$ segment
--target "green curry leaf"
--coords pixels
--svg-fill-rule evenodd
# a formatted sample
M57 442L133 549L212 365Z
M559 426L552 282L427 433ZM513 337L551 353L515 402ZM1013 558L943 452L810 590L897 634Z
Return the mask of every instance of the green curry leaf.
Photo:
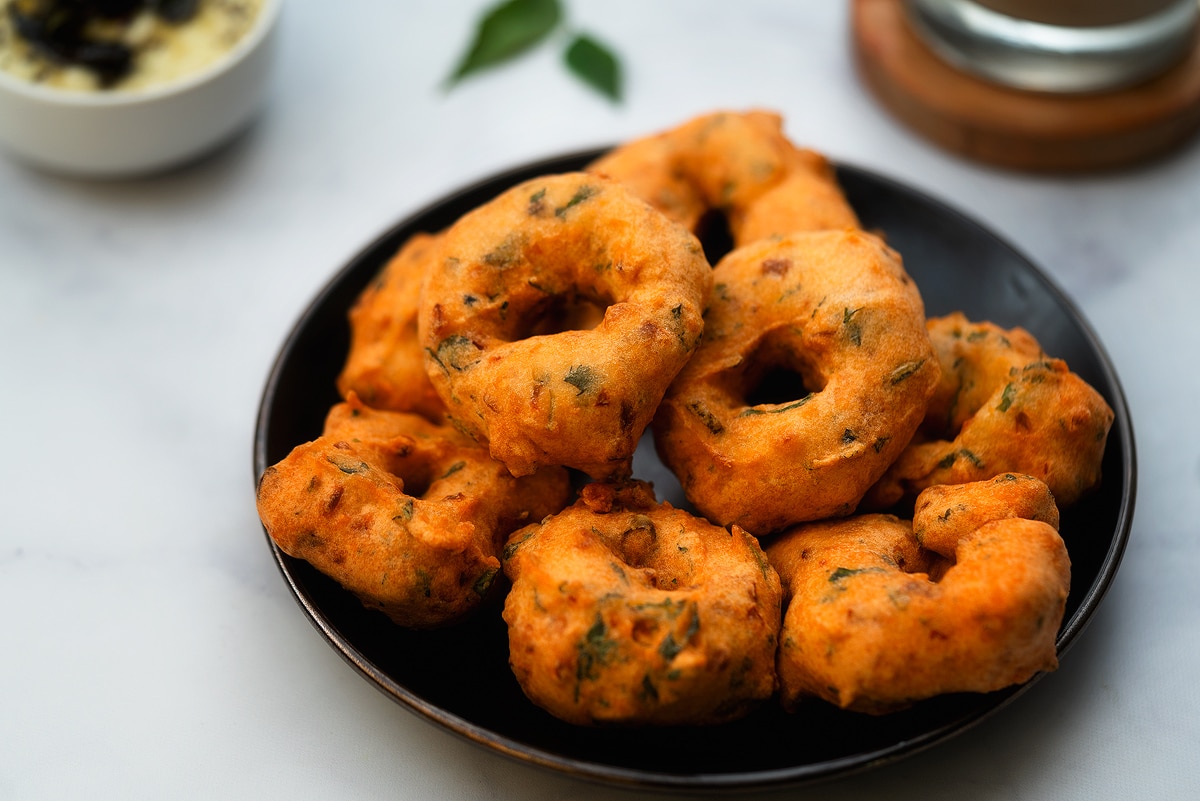
M447 82L452 86L468 75L490 68L509 60L536 46L553 32L561 20L561 8L558 0L507 0L490 8L479 22L472 44Z
M452 88L465 77L493 68L524 54L541 44L557 32L563 33L568 41L562 58L568 71L592 89L614 102L620 102L622 94L622 71L619 59L608 47L587 33L571 31L565 23L562 0L501 0L487 8L477 25L470 45L445 83L447 89Z
M605 46L593 38L585 34L580 34L574 38L564 55L566 65L571 73L614 102L620 102L622 91L622 76L619 62L615 55Z

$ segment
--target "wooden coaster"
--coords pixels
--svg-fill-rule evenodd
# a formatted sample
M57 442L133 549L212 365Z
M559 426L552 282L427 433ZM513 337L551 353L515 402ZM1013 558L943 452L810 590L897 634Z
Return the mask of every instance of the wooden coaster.
M1127 89L1097 95L1057 95L1020 91L993 84L960 71L940 59L921 42L910 28L902 0L854 0L852 12L853 39L860 73L884 106L909 126L941 146L971 158L1012 168L1051 171L1077 171L1121 166L1162 154L1188 140L1200 126L1200 36L1183 62L1149 82Z

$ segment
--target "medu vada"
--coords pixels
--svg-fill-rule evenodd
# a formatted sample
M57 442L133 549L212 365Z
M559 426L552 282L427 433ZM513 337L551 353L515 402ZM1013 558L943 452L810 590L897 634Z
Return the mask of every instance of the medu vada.
M429 376L448 409L452 423L487 447L515 475L528 475L544 464L579 468L594 478L626 477L630 473L632 455L665 390L697 346L703 326L702 312L712 281L711 270L695 237L616 183L592 174L575 173L538 178L521 184L467 214L445 232L438 264L425 282L418 323ZM583 301L605 310L596 327L537 334L539 321L558 307Z
M1039 672L1057 668L1056 641L1070 584L1070 563L1064 543L1052 523L1058 519L1048 489L1036 478L1008 474L954 488L932 487L920 496L912 523L881 513L803 524L785 532L767 547L768 557L781 576L787 604L778 659L782 704L794 712L805 698L817 697L846 709L879 715L945 692L987 692L1025 682ZM915 532L923 532L924 549Z
M943 374L917 436L864 499L864 509L885 510L905 498L910 500L926 487L980 480L1005 471L1031 474L1046 482L1060 507L1069 507L1100 483L1104 449L1115 414L1103 397L1060 360L1047 356L1035 338L1022 328L1004 329L989 322L971 322L960 312L928 320L928 328Z
M428 628L454 623L484 602L501 568L498 556L506 536L514 529L561 509L569 501L570 489L565 469L550 467L528 477L514 478L471 440L448 426L436 425L415 414L369 409L352 392L348 400L331 408L321 437L299 446L261 476L257 498L258 512L270 537L286 554L307 561L357 596L366 607L380 610L401 627Z
M753 537L739 528L725 530L656 499L649 484L635 481L619 485L593 483L583 487L580 500L563 512L514 532L504 552L504 570L513 583L502 614L508 625L511 667L527 697L552 714L572 724L669 725L721 723L740 717L774 693L776 683L774 663L780 619L781 583Z
M699 116L675 128L620 145L591 164L587 170L618 180L659 210L694 232L701 232L711 212L724 212L735 246L800 231L859 227L857 216L847 202L826 159L818 153L796 147L783 133L780 115L764 111L718 112Z
M672 385L658 411L653 430L658 454L679 479L689 501L710 520L722 525L737 524L760 538L793 523L849 514L897 456L917 429L939 378L939 367L926 331L922 299L897 254L871 233L849 230L803 233L755 243L730 252L713 270L715 285L702 344ZM791 378L793 394L758 399L758 389L781 375Z
M351 343L346 361L337 379L337 388L344 399L353 391L367 406L378 409L417 413L435 422L442 421L446 409L426 373L424 352L419 342L417 323L420 287L431 264L435 263L439 236L418 232L406 241L369 286L365 289L349 312Z

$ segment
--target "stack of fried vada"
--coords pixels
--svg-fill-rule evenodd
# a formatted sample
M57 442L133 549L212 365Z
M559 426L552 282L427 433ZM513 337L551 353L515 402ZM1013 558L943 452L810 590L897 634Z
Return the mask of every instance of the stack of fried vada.
M776 640L780 624L780 582L754 538L734 525L732 532L656 500L649 485L634 480L619 486L595 483L584 487L579 501L565 511L513 533L505 553L505 571L514 582L503 612L510 631L510 663L530 699L565 721L582 724L617 722L628 724L710 724L737 718L774 693Z
M473 442L450 426L434 424L415 414L368 409L352 392L347 401L331 408L322 437L294 449L283 461L267 469L260 481L257 507L266 529L282 551L309 562L355 594L367 607L378 609L398 624L416 628L435 627L458 621L482 603L493 586L500 569L499 553L508 534L518 527L561 509L568 499L569 483L565 470L550 468L528 477L515 478Z
M1095 488L1113 412L1099 395L1026 333L953 314L927 321L921 296L898 253L860 227L826 159L787 140L778 114L718 112L618 147L580 172L528 180L473 210L443 231L415 235L399 251L351 309L351 348L337 384L344 400L330 411L323 436L300 446L260 478L257 508L278 548L313 565L402 627L452 626L502 592L513 674L529 699L562 720L581 725L708 725L733 720L774 696L793 713L815 700L877 715L945 692L990 692L1056 668L1056 639L1069 589L1070 561L1058 528L1059 511ZM633 450L648 429L664 464L676 474L695 513L656 501L652 487L633 476ZM712 267L696 237L716 214L726 219L735 248Z
M419 318L419 337L427 357L428 374L456 424L482 444L515 475L529 475L543 465L574 467L597 479L629 477L634 450L668 386L698 344L703 327L702 314L713 279L698 240L617 183L599 176L580 173L537 178L519 185L464 216L444 234L438 267L426 276ZM529 335L546 315L559 306L583 302L606 309L595 328Z
M1099 484L1101 460L1114 413L1099 393L1070 370L1064 361L1047 356L1033 336L1022 328L1005 329L988 322L973 323L957 312L928 321L928 327L942 370L942 379L928 406L919 433L871 491L865 503L874 508L886 508L931 486L977 481L1010 470L1035 475L1048 485L1059 505L1070 505Z
M678 127L623 144L590 164L588 170L617 180L673 220L698 234L712 212L725 214L735 246L804 230L857 228L857 217L843 196L828 161L818 153L796 147L783 133L781 116L763 110L744 113L721 112L700 116Z
M1070 567L1065 545L1057 532L1058 511L1045 485L1034 477L1006 474L989 481L929 488L920 496L913 521L879 513L804 524L786 531L768 546L768 556L782 577L789 601L778 659L782 703L792 710L806 697L817 697L844 708L873 713L886 712L941 693L990 691L1026 681L1039 671L1057 668L1055 641L1069 589Z
M656 417L654 433L659 455L678 477L691 504L720 525L737 524L761 536L794 523L848 514L897 457L921 422L940 375L940 366L924 330L923 301L896 254L876 237L859 230L801 232L744 246L724 257L712 271L718 288L707 313L704 342L671 388ZM749 396L772 369L789 371L803 379L804 394L756 404Z

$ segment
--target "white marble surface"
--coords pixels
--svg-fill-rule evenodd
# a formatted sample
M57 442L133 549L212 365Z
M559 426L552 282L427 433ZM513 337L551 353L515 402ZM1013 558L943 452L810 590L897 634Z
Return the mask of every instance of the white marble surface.
M628 71L628 99L613 107L572 82L552 47L446 94L439 89L484 2L407 3L291 1L283 19L280 67L269 104L251 130L216 156L171 174L137 181L90 183L42 174L0 158L0 407L8 456L0 462L0 743L0 799L385 798L599 799L637 796L528 768L458 740L393 704L343 663L303 617L270 559L253 506L250 454L256 408L268 368L298 313L338 266L389 224L453 188L512 164L646 133L716 107L768 106L784 112L792 137L842 160L881 170L961 207L1031 254L1073 297L1103 339L1129 395L1140 458L1139 495L1131 545L1108 599L1059 669L1001 714L948 744L882 769L789 794L804 798L1183 799L1200 797L1195 755L1200 742L1200 582L1195 580L1200 512L1200 358L1200 144L1141 168L1099 176L1033 177L970 164L927 145L889 118L861 88L849 55L846 4L773 0L570 3L570 18L620 50Z

